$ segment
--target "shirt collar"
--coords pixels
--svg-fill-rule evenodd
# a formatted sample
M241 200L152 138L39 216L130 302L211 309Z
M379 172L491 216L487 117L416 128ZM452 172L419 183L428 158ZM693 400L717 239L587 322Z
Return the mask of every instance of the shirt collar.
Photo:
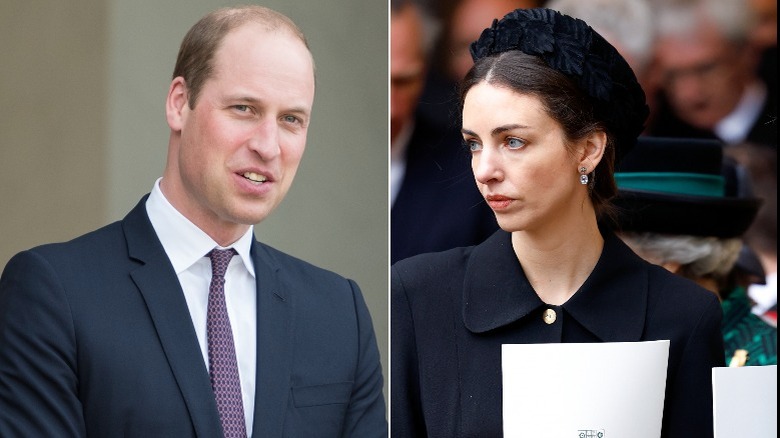
M602 341L609 342L639 340L643 330L647 300L648 277L647 270L640 267L644 262L637 256L611 232L603 231L605 237L604 250L592 273L574 296L561 306L571 316ZM511 234L500 230L483 243L475 247L467 263L463 294L463 317L465 326L474 333L481 333L502 327L526 317L536 309L545 305L532 288L517 259L511 244Z
M414 129L415 122L413 119L406 123L391 146L390 163L390 205L393 206L402 185L406 169L406 151L409 146Z
M398 134L396 138L392 143L390 156L392 161L405 161L406 151L409 146L415 126L415 120L411 119L404 124L404 126Z
M767 94L766 86L757 80L746 88L738 104L732 112L715 125L714 130L717 136L727 143L738 143L744 140L748 135L752 126L760 116Z
M210 237L173 207L165 197L160 188L160 182L162 178L158 178L146 202L146 210L153 227L177 275L189 268L214 248L222 248ZM246 269L254 278L255 274L254 267L250 253L253 240L253 226L250 226L246 233L231 246L236 250Z

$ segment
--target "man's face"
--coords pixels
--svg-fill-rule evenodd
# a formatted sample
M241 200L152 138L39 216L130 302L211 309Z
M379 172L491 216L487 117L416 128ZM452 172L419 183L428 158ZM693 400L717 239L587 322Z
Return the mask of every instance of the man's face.
M470 51L471 44L480 37L484 29L490 27L494 19L500 19L509 12L518 8L530 8L536 6L534 1L510 0L466 0L458 3L450 19L451 27L447 40L449 55L447 70L452 80L460 83L474 64Z
M167 198L184 215L220 243L240 237L249 225L260 222L281 202L292 183L304 150L315 90L312 57L302 41L285 31L269 31L254 23L248 23L227 34L214 57L212 77L205 81L194 108L190 109L187 103L186 85L181 78L174 79L168 99L168 120L173 132L168 161L162 184Z
M711 129L735 108L748 81L745 54L740 54L738 49L723 39L715 29L707 26L688 38L678 37L661 38L657 45L657 59L661 75L661 84L676 114L686 122L701 129Z
M771 47L777 45L777 0L751 0L747 2L753 10L757 21L753 27L751 33L752 42L760 49Z
M391 75L391 141L394 141L403 128L412 118L417 106L418 100L423 88L426 70L425 56L423 45L422 24L416 9L411 6L406 6L400 11L392 14L391 25L391 57L390 61Z

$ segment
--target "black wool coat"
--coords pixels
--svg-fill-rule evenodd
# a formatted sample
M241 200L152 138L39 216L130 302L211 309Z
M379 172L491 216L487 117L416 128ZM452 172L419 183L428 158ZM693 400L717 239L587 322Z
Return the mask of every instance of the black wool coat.
M713 437L711 368L725 365L723 345L720 329L722 311L716 296L692 282L642 260L611 232L606 231L603 252L592 273L575 295L561 306L548 305L541 301L529 283L513 250L509 232L499 231L480 245L412 257L394 264L391 273L391 429L393 437L501 437L502 433L501 345L505 343L618 342L670 340L662 436L666 438ZM543 322L542 314L547 309L554 309L558 317L552 325Z

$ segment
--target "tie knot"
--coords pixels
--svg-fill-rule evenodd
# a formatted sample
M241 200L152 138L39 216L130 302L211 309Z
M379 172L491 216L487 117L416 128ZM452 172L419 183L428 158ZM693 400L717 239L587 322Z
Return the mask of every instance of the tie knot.
M237 252L232 248L224 250L214 249L206 255L211 259L212 269L212 276L217 277L224 277L226 271L230 261Z

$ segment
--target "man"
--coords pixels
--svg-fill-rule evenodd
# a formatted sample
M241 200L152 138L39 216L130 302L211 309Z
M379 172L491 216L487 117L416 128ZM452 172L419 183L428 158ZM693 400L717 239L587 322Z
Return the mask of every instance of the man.
M456 0L439 2L439 13L442 17L443 24L433 55L433 60L420 101L418 113L427 118L449 126L459 123L458 92L458 85L473 65L470 49L471 43L477 40L484 29L490 26L494 19L499 19L515 9L540 7L543 2L539 0Z
M656 60L662 94L659 100L657 116L647 131L654 136L716 138L730 145L747 141L777 147L777 105L776 92L772 92L757 74L759 54L750 42L751 12L741 0L699 0L690 4L661 6L657 12L657 27Z
M47 245L20 253L9 262L0 279L0 436L263 436L387 436L380 359L368 311L356 283L313 266L253 240L253 225L263 220L280 204L292 182L304 149L315 91L314 62L303 34L289 18L259 5L222 9L207 15L192 27L182 43L166 101L166 116L170 129L167 163L162 176L151 191L123 220L63 244Z
M452 123L440 123L419 112L420 97L428 70L429 55L433 43L432 26L425 11L411 0L392 0L391 9L391 256L392 262L417 254L479 243L497 229L494 215L484 202L474 184L469 163L469 156L462 144L459 125ZM457 102L452 102L449 111L457 114Z
M542 6L543 1L535 0L459 0L451 4L451 9L447 15L443 43L443 64L450 79L458 83L462 80L474 64L470 51L471 44L479 38L485 28L489 27L494 19L500 19L509 12L519 8L528 9Z
M545 7L556 10L564 14L581 19L587 23L619 51L626 60L636 76L646 95L647 103L650 108L649 120L653 119L655 107L656 83L652 75L652 61L655 37L654 18L650 3L645 0L551 0L546 3Z

